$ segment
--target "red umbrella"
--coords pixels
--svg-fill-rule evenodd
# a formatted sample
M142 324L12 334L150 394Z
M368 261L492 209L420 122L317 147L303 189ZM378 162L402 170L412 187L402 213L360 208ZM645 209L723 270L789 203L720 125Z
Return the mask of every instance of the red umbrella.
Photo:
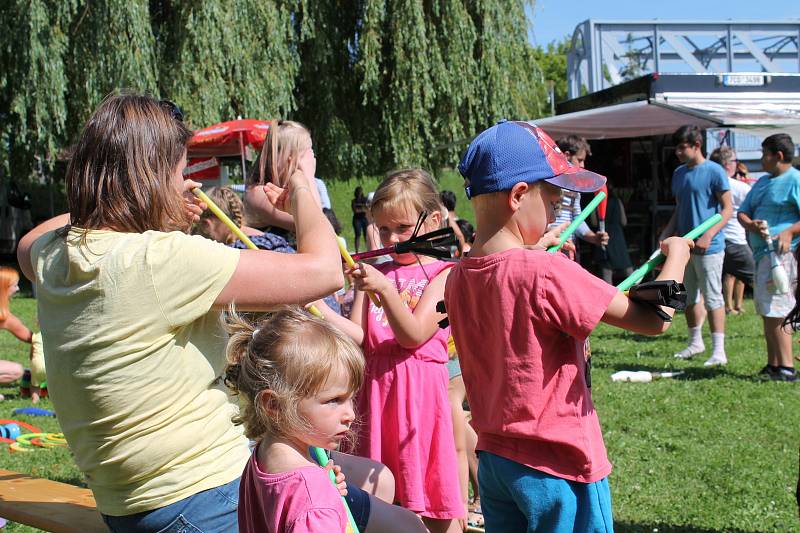
M256 150L260 150L265 140L269 127L269 123L263 120L251 119L238 119L217 124L198 130L189 141L187 147L189 157L227 157L239 155L241 159L243 176L246 176L245 159L246 145Z

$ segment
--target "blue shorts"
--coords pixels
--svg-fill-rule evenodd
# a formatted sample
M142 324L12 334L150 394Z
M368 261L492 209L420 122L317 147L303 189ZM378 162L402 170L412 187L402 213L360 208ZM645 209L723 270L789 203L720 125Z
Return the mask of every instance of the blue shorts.
M488 452L481 451L479 455L478 476L481 504L487 532L498 533L531 533L535 532L562 533L577 531L584 532L613 532L613 524L610 492L607 478L593 483L581 483L558 478Z
M199 533L238 530L238 518L237 513L240 479L238 478L228 484L203 491L161 508L124 516L101 515L111 532L128 533Z
M238 531L238 517L237 513L240 479L238 478L228 484L201 492L164 507L131 515L121 516L101 515L111 532L128 533L193 533ZM368 493L363 490L348 483L346 500L360 531L365 531L370 516L371 504Z

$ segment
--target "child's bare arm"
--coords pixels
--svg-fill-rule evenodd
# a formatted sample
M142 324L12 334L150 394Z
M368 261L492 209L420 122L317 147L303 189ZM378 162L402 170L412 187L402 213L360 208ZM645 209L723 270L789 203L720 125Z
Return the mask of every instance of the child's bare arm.
M360 346L363 342L364 333L360 325L332 310L322 299L312 303L323 315L326 320L352 338Z
M379 295L388 322L399 344L405 348L411 349L420 346L432 337L438 329L438 322L447 316L436 311L436 304L443 299L445 283L450 270L449 268L439 274L428 284L423 293L413 312L403 303L395 287L385 276L369 265L360 264L352 271L358 289L375 292Z
M32 335L32 331L19 320L19 318L14 315L9 313L1 328L6 329L22 342L31 343Z
M349 320L356 324L363 331L365 325L364 322L364 314L365 296L364 292L358 290L354 290L354 297Z
M30 255L33 244L40 236L49 231L61 228L70 223L70 217L69 213L65 213L50 219L40 224L23 236L18 245L17 252L18 263L22 272L31 282L36 283L36 279Z
M671 323L660 318L648 305L642 304L628 298L624 293L620 292L612 300L602 319L603 322L637 333L647 335L658 335L666 331ZM693 245L692 241L678 237L670 237L661 243L661 250L667 257L662 270L656 280L669 280L682 281L686 264L689 258L689 250ZM663 311L672 316L675 311L670 308L662 307Z

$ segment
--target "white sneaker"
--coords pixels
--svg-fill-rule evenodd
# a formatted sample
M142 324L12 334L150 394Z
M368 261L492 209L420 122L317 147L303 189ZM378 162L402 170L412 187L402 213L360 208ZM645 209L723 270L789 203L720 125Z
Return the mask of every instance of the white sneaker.
M673 355L677 359L687 360L693 358L695 355L703 353L706 349L704 347L698 348L692 347L688 347Z
M718 356L714 355L706 361L704 362L704 366L707 367L722 366L727 365L727 360L726 356Z

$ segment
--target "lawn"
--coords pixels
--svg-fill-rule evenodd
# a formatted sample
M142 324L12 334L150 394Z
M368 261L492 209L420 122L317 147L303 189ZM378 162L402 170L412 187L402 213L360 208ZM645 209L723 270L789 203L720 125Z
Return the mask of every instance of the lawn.
M800 531L794 496L798 473L798 447L800 443L800 384L761 382L754 377L765 362L765 349L761 323L748 299L744 316L729 316L726 341L730 364L723 369L703 369L703 359L683 362L671 356L684 346L686 329L684 316L677 316L674 327L659 339L642 337L602 325L592 335L593 361L593 394L614 469L610 479L617 532L728 532ZM9 454L5 445L0 445L0 468L20 471L83 486L83 480L67 449L48 449L26 454ZM367 192L376 188L380 178L329 183L329 191L351 249L353 245L349 203L354 187L361 184ZM685 370L681 378L650 383L611 383L610 374L620 370ZM459 175L451 171L440 175L440 187L455 191L459 199L458 214L466 218L472 218ZM0 357L25 362L28 356L27 347L5 332L0 332ZM0 387L7 399L0 404L0 418L10 418L13 409L30 403L17 397L18 386ZM35 324L35 301L27 298L14 298L10 307L27 325ZM18 417L47 431L58 431L56 419ZM35 531L30 528L12 524L7 531ZM49 400L43 400L41 407L52 408ZM706 344L710 347L709 333L705 330Z

